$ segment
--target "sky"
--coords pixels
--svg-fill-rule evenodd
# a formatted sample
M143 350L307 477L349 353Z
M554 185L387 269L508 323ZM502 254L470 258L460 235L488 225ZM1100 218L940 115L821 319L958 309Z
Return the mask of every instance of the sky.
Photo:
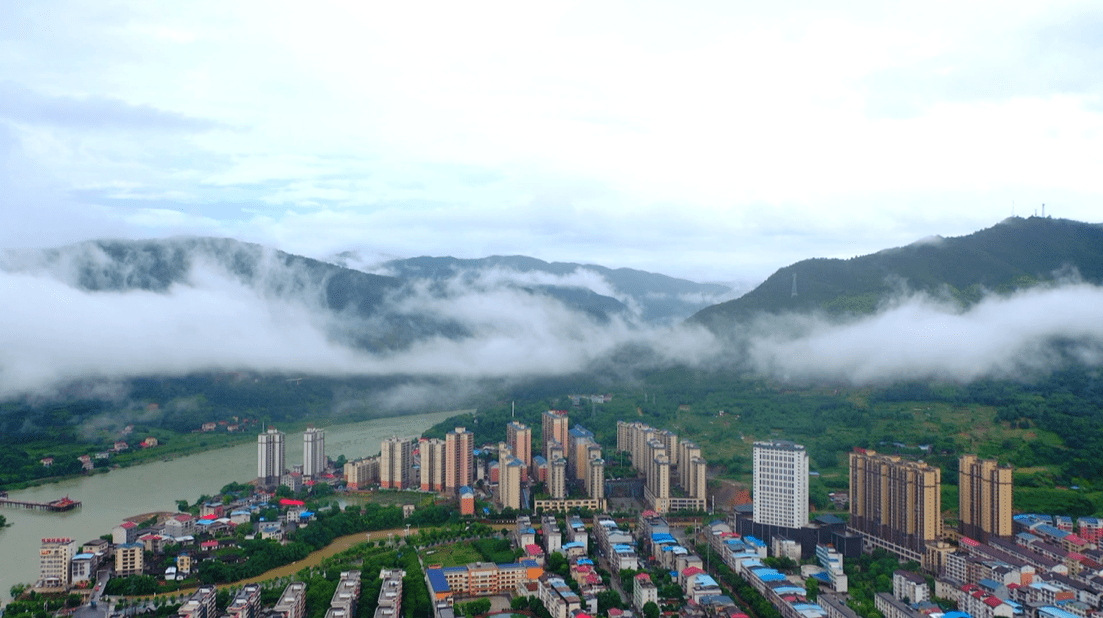
M1099 223L1103 180L1103 6L1089 2L817 2L759 3L729 2L381 3L18 1L0 3L0 248L50 247L93 238L151 238L195 234L237 238L316 258L354 249L366 260L436 254L468 258L507 254L643 269L700 281L757 283L779 268L809 257L851 257L937 235L958 236L1046 207L1046 215Z

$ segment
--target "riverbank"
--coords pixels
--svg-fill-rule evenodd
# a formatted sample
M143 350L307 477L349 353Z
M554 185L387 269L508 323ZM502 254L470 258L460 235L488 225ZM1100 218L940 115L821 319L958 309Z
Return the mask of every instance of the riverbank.
M0 531L0 579L0 605L10 598L9 589L13 584L34 582L38 575L38 558L41 538L72 537L78 544L101 537L123 521L145 514L175 511L178 500L192 502L201 494L213 495L230 482L245 483L255 480L257 453L253 435L249 442L165 461L161 460L112 470L111 474L95 474L10 492L12 499L47 502L66 495L83 503L83 509L58 514L16 509L5 510L3 514L14 527ZM326 452L334 457L342 453L350 459L378 454L381 441L394 435L413 436L460 412L443 411L428 414L387 417L346 425L326 426ZM302 461L302 440L288 439L286 457L288 465Z

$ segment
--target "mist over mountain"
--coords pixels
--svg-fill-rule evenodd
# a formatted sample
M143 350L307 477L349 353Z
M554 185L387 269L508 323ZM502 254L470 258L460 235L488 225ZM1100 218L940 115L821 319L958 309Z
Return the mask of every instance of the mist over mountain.
M580 264L549 263L517 256L468 260L427 257L379 262L366 272L229 239L192 238L140 241L92 241L55 249L0 252L0 300L5 308L0 349L0 399L126 398L134 379L229 374L359 380L357 388L333 387L335 408L369 399L383 408L404 409L449 405L489 390L530 382L598 376L609 383L630 382L667 367L745 372L784 382L874 385L906 380L969 381L986 378L1029 379L1069 365L1096 368L1103 363L1103 227L1068 221L1033 218L1011 220L962 238L931 239L849 260L810 259L781 269L759 287L737 299L706 308L685 322L692 309L730 293L728 288L635 271Z
M736 296L730 286L712 283L700 283L628 268L611 269L600 265L556 262L551 263L525 256L494 256L477 259L423 256L409 259L394 259L359 268L411 282L458 282L469 288L493 288L505 286L541 292L597 316L623 314L647 323L657 324L679 322L702 309ZM335 255L335 262L353 268L358 261L355 252Z
M782 268L746 296L699 311L688 322L707 326L740 361L757 372L782 380L881 385L903 380L943 380L962 383L982 378L1029 380L1070 364L1097 368L1103 361L1103 226L1066 220L1033 217L1008 219L991 228L958 238L927 238L905 246L851 259L810 259Z
M684 362L710 346L698 337L709 337L703 328L648 324L635 297L622 293L594 270L576 269L541 280L500 265L483 270L458 269L453 276L396 277L371 274L230 239L179 238L143 241L91 241L57 249L9 251L0 254L0 293L7 308L4 345L0 351L0 397L36 393L75 382L123 380L140 376L179 376L207 372L253 372L336 377L414 376L424 378L437 390L461 392L472 387L453 383L579 373L622 346L633 345L660 351L656 362ZM663 289L636 288L637 295L724 290L636 272L663 282ZM624 303L599 291L622 295Z

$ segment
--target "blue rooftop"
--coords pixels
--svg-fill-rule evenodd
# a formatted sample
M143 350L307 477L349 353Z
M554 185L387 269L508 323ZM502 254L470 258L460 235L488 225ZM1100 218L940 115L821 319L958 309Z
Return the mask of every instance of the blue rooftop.
M1040 617L1044 616L1052 618L1079 618L1073 612L1049 605L1045 607L1038 607L1038 616Z
M435 593L445 592L449 592L450 588L441 569L427 569L427 573L430 585Z
M1042 524L1035 527L1035 530L1040 533L1060 539L1062 539L1071 533L1060 529L1048 524Z
M718 586L716 580L709 575L703 574L698 575L696 580L699 585L704 586Z

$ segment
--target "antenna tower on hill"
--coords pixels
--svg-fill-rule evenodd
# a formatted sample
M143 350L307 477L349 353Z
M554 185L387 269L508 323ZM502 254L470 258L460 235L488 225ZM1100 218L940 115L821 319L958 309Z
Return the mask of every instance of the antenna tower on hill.
M798 296L797 287L797 276L794 272L793 277L792 290L791 297L795 298Z

